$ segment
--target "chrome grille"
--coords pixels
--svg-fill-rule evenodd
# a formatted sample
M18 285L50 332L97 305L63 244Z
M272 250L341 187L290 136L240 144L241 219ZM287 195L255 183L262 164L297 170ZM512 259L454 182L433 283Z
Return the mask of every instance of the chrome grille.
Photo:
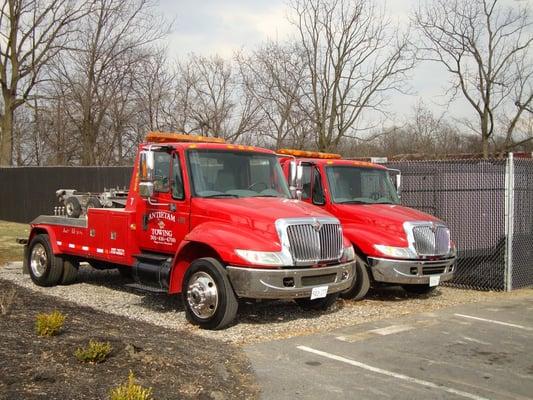
M321 225L318 230L311 224L296 224L287 226L287 234L289 242L289 249L295 262L300 263L322 262L336 260L340 258L342 254L343 246L342 230L339 224L327 223Z
M432 225L413 226L413 236L415 249L420 256L440 256L448 254L450 249L450 238L449 231L445 226L439 225L434 226Z

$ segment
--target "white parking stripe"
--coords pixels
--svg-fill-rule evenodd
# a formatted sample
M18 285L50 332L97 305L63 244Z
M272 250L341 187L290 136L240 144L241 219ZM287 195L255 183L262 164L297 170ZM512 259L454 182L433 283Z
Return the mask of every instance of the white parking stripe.
M369 332L374 333L380 335L388 335L402 332L410 330L414 328L413 326L405 325L392 325L392 326L370 330Z
M353 360L318 350L305 346L297 346L298 349L337 361L342 362L357 367L373 372L395 378L401 380L427 387L444 391L455 395L474 400L489 400L477 395L447 387L442 385L427 381L422 380L401 374L375 367Z
M520 325L516 324L509 323L501 321L494 320L477 317L468 315L460 314L454 314L454 315L459 317L476 320L486 322L492 323L505 326L512 327L529 331L533 331L533 328Z

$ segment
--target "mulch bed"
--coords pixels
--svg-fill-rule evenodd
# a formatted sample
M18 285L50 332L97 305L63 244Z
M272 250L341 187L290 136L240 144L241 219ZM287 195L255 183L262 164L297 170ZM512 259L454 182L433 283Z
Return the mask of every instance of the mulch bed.
M0 314L0 399L107 399L111 389L126 381L130 370L134 373L137 382L145 387L152 387L154 399L218 399L257 398L259 392L248 361L239 348L210 339L200 337L188 332L179 332L82 307L33 292L0 279L0 295L16 290L15 300L6 315ZM80 363L73 354L77 348L86 346L90 338L110 342L113 348L111 355L105 362L98 364ZM57 336L46 338L39 337L35 332L35 322L37 313L47 313L58 310L67 316L62 332Z

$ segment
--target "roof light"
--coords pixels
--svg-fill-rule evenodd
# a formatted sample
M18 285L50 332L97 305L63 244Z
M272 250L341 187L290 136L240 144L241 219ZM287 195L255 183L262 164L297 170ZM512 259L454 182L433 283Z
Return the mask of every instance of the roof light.
M292 149L282 149L278 150L279 154L295 156L296 157L314 158L325 159L341 159L341 155L332 153L313 152L309 151Z
M191 135L183 134L172 132L166 132L150 131L146 136L145 141L148 142L160 143L177 142L188 142L211 143L225 143L225 140L221 138L209 137L195 135Z

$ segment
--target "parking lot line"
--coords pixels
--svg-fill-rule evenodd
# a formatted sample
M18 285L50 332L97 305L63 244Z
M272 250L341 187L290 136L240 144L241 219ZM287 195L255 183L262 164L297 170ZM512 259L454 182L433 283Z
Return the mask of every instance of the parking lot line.
M386 370L366 364L347 358L315 349L305 346L295 346L300 350L314 354L337 361L342 362L357 367L376 373L423 386L444 391L455 395L474 400L487 400L489 399L470 393L455 389L442 385L401 374Z
M509 323L501 321L494 320L477 317L468 315L460 314L454 314L454 315L459 317L476 320L486 322L492 323L505 326L512 327L529 331L533 331L533 328L520 325L516 324Z

